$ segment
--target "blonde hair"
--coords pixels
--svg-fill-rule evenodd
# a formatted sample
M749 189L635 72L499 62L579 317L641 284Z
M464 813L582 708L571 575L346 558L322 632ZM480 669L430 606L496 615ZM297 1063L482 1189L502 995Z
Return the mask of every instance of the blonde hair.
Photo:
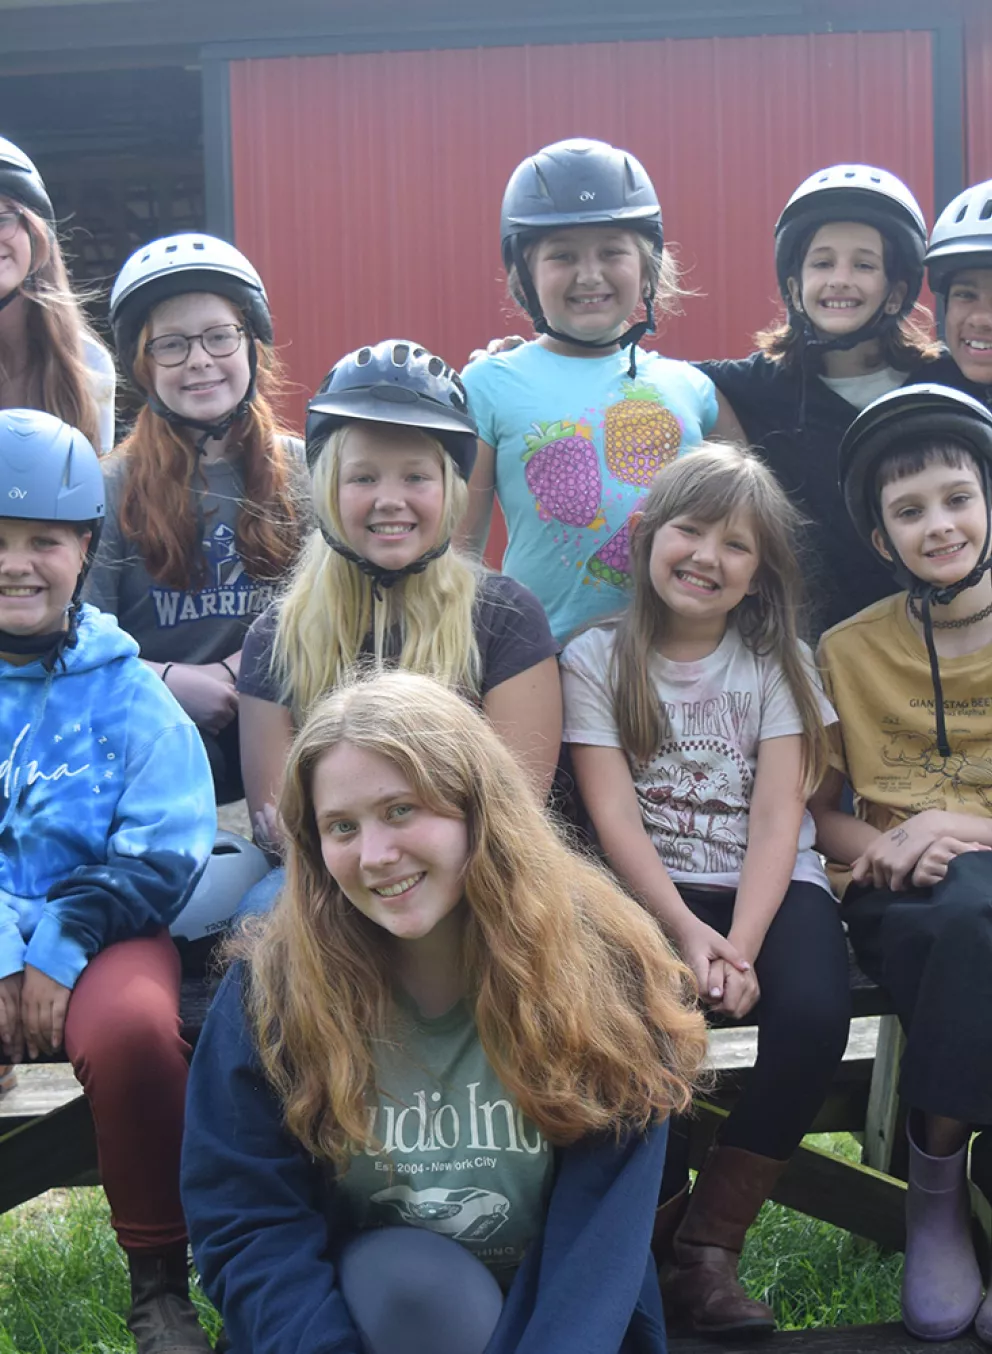
M96 297L73 291L58 238L41 217L17 200L13 200L31 241L31 271L21 286L21 294L27 304L26 317L29 381L37 407L80 429L96 449L101 449L98 404L92 392L92 374L85 357L85 343L105 349L84 314L81 303ZM7 375L0 366L0 378Z
M280 604L273 656L273 671L299 723L316 699L345 680L360 657L366 636L373 631L375 661L381 664L387 654L391 630L399 629L400 648L395 660L400 667L428 674L445 684L478 694L482 668L472 622L478 574L463 558L450 550L383 592L381 601L375 601L372 580L328 545L320 528L312 533ZM346 540L339 507L339 476L342 450L351 424L346 423L332 431L313 468L313 498L317 518L336 540ZM440 458L443 480L443 511L439 540L449 540L467 505L467 486L439 442L424 431L403 427L404 433L417 437Z
M347 685L319 703L291 751L280 809L288 839L286 885L273 912L234 941L229 952L247 960L246 1002L262 1066L282 1103L286 1126L308 1151L345 1168L351 1147L368 1139L367 1104L377 1094L373 1048L392 1033L389 969L380 929L353 907L324 866L312 795L314 772L325 753L343 743L384 756L400 769L420 802L436 813L465 820L469 845L464 875L463 973L483 1049L503 1085L551 1143L563 1146L591 1133L643 1129L649 1122L686 1109L706 1046L705 1023L693 1006L695 990L690 970L676 958L653 920L596 864L570 851L543 814L526 775L486 721L453 692L423 676L395 671Z
M683 285L682 272L674 246L668 244L659 252L652 241L642 232L619 223L604 223L604 228L626 229L633 237L641 259L643 295L653 294L655 314L669 319L683 312L682 300L697 293ZM516 265L512 263L507 272L507 290L512 301L527 314L525 295ZM562 228L551 228L531 235L523 245L523 254L527 267L531 268L534 255L542 237Z
M654 534L669 520L684 515L708 523L746 513L755 533L759 560L755 593L744 598L729 616L747 648L759 655L770 655L781 665L802 722L804 789L808 795L819 784L828 766L828 743L809 661L803 653L797 630L797 617L803 606L803 581L797 554L797 538L802 519L765 464L758 457L735 446L708 441L658 474L641 505L642 514L631 533L630 552L633 600L617 624L610 676L612 699L621 743L627 754L641 763L650 761L670 734L670 724L650 675L651 659L666 631L667 612L649 577Z

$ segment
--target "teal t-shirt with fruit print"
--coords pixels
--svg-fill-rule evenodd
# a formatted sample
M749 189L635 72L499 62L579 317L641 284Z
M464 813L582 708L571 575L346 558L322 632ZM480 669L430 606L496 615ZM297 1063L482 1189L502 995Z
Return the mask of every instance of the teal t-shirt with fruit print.
M660 469L707 436L717 420L716 388L708 377L687 363L637 349L636 378L629 378L630 350L597 358L565 357L531 341L507 353L481 358L464 369L463 377L481 438L496 449L496 490L509 532L502 570L529 588L543 604L555 637L562 643L578 628L622 608L627 599L629 519Z

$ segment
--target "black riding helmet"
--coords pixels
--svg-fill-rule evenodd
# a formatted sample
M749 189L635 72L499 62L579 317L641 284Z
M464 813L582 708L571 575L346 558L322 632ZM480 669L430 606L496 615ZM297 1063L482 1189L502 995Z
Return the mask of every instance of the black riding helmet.
M123 265L111 292L109 317L119 360L128 378L135 384L134 368L140 332L152 310L163 301L179 295L202 292L223 296L237 306L246 319L250 380L248 389L237 407L218 424L180 416L163 404L153 392L143 392L152 411L174 426L191 428L204 434L197 444L202 453L208 437L223 437L236 420L244 416L254 397L257 368L256 339L269 346L273 341L272 320L265 289L257 270L241 252L224 240L202 233L186 233L157 239L136 250Z
M797 187L775 226L775 260L779 288L791 316L796 313L788 286L788 278L800 278L803 254L810 239L822 225L837 221L853 221L875 227L894 252L896 277L891 280L907 283L906 295L898 312L889 316L882 309L856 333L839 339L817 340L808 329L806 339L821 350L843 350L881 334L910 312L918 297L923 282L923 259L927 244L926 222L915 198L906 185L890 172L870 166L842 164L816 172Z
M951 201L938 218L931 234L925 260L930 288L936 294L946 297L955 274L969 268L992 269L992 179L966 189Z
M478 435L476 424L469 410L466 392L458 373L445 362L420 345L407 340L390 339L351 352L336 363L309 404L305 430L307 462L313 471L333 430L351 421L367 421L408 426L432 434L446 451L461 478L468 481L475 461ZM445 541L400 570L386 570L354 552L322 523L322 533L330 546L372 579L376 596L382 587L390 588L406 576L424 571L427 564L447 551L451 542Z
M504 267L516 269L525 305L537 332L582 347L609 348L615 344L586 341L552 330L544 317L525 256L525 248L540 234L558 227L589 225L613 225L637 231L648 238L659 258L663 252L664 236L661 210L653 184L640 162L630 154L601 141L576 139L551 144L524 160L512 174L505 190L501 212L501 245ZM654 332L653 289L646 297L647 320L631 327L619 340L620 347L635 346L646 334Z
M850 516L861 537L871 546L873 532L878 531L891 557L888 562L900 584L921 601L924 630L936 699L938 748L943 756L951 755L946 733L941 682L933 635L931 604L946 605L962 592L977 585L992 564L988 554L992 543L992 411L978 401L959 391L936 384L915 384L892 391L871 402L857 417L843 436L839 451L839 484ZM969 450L979 466L988 519L984 549L978 563L964 578L946 588L936 588L912 573L899 556L883 525L878 475L883 462L909 440L916 444L922 439L946 439Z

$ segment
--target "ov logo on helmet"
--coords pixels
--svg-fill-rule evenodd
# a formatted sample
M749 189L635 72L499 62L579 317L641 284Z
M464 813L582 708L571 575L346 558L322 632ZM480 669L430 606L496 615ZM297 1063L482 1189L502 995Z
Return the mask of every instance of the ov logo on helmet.
M15 486L8 491L8 498L22 500L27 497L28 491Z
M592 201L595 197L595 191L583 190L579 196L579 201Z

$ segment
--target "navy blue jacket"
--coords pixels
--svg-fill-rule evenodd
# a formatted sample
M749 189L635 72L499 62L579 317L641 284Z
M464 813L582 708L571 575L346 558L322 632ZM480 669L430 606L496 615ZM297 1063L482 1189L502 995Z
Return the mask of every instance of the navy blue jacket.
M226 976L208 1017L192 1063L182 1165L182 1194L195 1256L206 1292L221 1311L235 1354L362 1354L362 1345L337 1284L334 1258L349 1238L343 1215L337 1228L320 1167L282 1125L280 1107L260 1068L245 1014L238 968ZM589 1139L560 1152L545 1227L518 1271L486 1354L665 1354L667 1347L657 1281L649 1246L667 1142L667 1124L642 1137Z

